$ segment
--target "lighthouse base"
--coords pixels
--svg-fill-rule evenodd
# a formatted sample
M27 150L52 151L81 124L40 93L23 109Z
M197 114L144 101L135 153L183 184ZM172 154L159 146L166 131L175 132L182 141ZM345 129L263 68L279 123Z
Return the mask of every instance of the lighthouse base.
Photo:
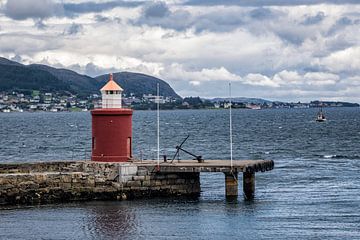
M91 111L92 119L92 153L91 160L99 162L125 162L132 159L132 115L133 111L130 109L125 109L119 108L117 109L96 109Z

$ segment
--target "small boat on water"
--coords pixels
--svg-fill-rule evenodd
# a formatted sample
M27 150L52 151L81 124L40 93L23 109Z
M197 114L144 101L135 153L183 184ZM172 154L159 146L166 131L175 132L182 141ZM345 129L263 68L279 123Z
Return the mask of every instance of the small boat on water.
M317 116L316 119L317 122L322 122L326 121L326 118L322 110L322 108L320 108L320 111L319 111Z

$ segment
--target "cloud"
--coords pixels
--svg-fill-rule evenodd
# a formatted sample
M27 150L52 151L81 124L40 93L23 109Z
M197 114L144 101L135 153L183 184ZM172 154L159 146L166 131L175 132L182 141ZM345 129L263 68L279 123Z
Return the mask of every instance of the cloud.
M319 86L326 85L335 85L340 79L341 78L337 75L332 73L320 72L308 72L303 76L304 78L304 82L308 84L309 85Z
M59 17L63 17L65 16L73 18L77 15L87 13L97 13L113 9L119 7L130 8L134 8L144 4L146 2L140 1L119 1L95 2L91 1L78 3L67 3L62 1L50 0L8 0L3 7L3 11L6 16L15 20L23 20L31 18L34 19L44 19L55 16Z
M351 47L340 51L334 52L327 56L326 57L314 60L313 64L318 65L330 71L337 73L353 73L360 74L360 46L355 46L357 47Z
M63 7L66 12L66 15L71 15L69 16L76 14L89 13L94 12L92 13L97 13L113 9L119 7L123 7L128 8L137 7L144 4L146 2L142 1L123 1L119 0L117 1L107 1L105 2L91 1L79 3L64 3Z
M324 12L319 12L314 16L309 16L301 23L305 25L310 25L317 24L322 21L325 17L325 16Z
M189 81L190 85L196 86L200 86L201 84L201 82L199 81L190 81L190 83Z
M9 54L9 53L22 55L26 54L27 55L31 55L38 52L49 51L63 47L65 45L55 37L51 36L39 36L34 34L26 33L20 32L22 33L14 33L10 34L8 33L0 34L0 53L3 54Z
M359 18L351 19L354 17L350 16L343 16L337 20L328 31L328 35L330 35L334 34L340 30L341 30L349 26L356 25L360 25L360 20Z
M254 19L260 20L269 19L277 16L270 10L271 9L260 7L262 8L257 8L253 10L250 11L250 17Z
M114 72L118 72L122 70L114 68L102 68L98 66L91 62L90 61L87 65L86 63L85 69L81 67L78 68L87 75L94 77L97 76L102 75L106 73Z
M65 35L75 35L82 32L83 28L84 27L80 24L72 23L64 32Z
M274 81L274 83L273 85L277 86L284 85L298 86L302 84L303 82L303 77L296 71L292 71L284 70L282 71L277 73L272 77L272 81Z
M37 1L29 0L8 0L4 6L4 12L6 16L15 20L24 20L29 18L38 19L44 19L59 14L63 10L61 5L56 3L51 0L35 0Z
M14 61L21 63L22 61L22 57L19 55L17 54L13 57L11 57L11 60Z
M185 10L181 10L171 11L168 7L164 2L149 3L142 8L141 14L138 19L131 22L135 25L139 25L158 26L165 28L174 29L179 31L184 30L192 25L192 17L189 12Z
M318 86L333 85L337 84L340 79L338 75L332 73L324 72L308 72L304 74L300 74L296 71L290 71L284 70L278 73L277 73L271 78L264 76L258 76L257 79L259 79L258 82L254 81L259 85L266 86L266 85L274 87L280 87L290 88L294 87L299 88L303 88L306 86ZM254 84L255 83L247 82L250 84Z
M244 78L244 83L249 85L262 86L274 87L278 87L280 85L273 80L268 77L261 74L254 74L253 73L246 75Z
M184 5L182 0L170 0L158 2L111 1L63 0L53 0L52 4L69 7L61 14L51 11L42 17L37 14L27 15L23 21L11 21L5 14L0 14L1 29L0 36L0 55L11 57L19 55L24 63L34 63L43 62L53 66L68 68L93 76L112 71L128 71L139 72L156 76L168 81L171 86L183 96L195 95L205 97L227 95L227 82L232 81L234 90L239 96L266 97L277 100L297 99L332 98L360 99L360 95L353 90L359 88L360 65L359 61L360 35L360 4L329 4L296 6L301 1L276 2L249 1L245 8L246 1L222 2L218 1L210 6L206 0L203 5Z
M35 24L36 28L43 30L47 28L47 26L42 20L39 20L35 21Z
M327 4L359 4L358 0L344 0L340 1L336 0L190 0L183 3L186 5L196 5L205 6L222 5L226 5L249 6L289 6L304 5Z
M231 31L245 26L250 22L255 20L259 22L277 18L282 15L281 11L265 8L246 9L235 7L237 8L229 7L215 7L210 10L212 11L206 11L194 12L182 9L172 9L162 2L158 2L144 6L141 15L136 21L131 21L136 25L159 26L163 28L172 29L179 31L183 31L189 29L194 29L198 32L206 31L223 32Z
M197 86L204 82L213 81L240 81L241 77L228 71L225 67L213 68L205 68L198 70L193 71L185 69L183 65L175 63L167 66L163 70L159 72L159 76L169 80L178 81L187 81L192 85Z
M168 7L165 2L152 2L144 6L143 11L143 15L147 18L161 18L166 16L170 14L169 8Z

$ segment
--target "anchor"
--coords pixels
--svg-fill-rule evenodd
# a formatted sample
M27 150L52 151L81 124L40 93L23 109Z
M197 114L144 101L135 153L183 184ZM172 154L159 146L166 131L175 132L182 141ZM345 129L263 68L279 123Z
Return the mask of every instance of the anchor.
M191 135L188 135L182 142L180 145L176 146L176 150L177 150L171 162L171 163L176 159L174 158L179 157L180 150L181 151L182 151L194 157L195 159L193 160L197 160L199 163L203 163L204 161L201 156L196 155L182 148L182 146L186 141L189 137Z

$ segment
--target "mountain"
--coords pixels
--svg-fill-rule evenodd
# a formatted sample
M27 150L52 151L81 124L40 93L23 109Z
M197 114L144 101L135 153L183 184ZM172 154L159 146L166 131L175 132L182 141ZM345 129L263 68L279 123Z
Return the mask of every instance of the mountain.
M157 85L159 82L159 87L160 95L167 97L173 97L171 98L181 99L181 97L171 88L169 84L162 80L148 75L138 73L126 72L120 72L112 74L114 79L124 90L124 92L128 97L131 93L138 97L142 97L144 93L145 94L149 94L156 95L157 93ZM107 74L96 77L96 79L101 85L105 84L109 77L109 75Z
M98 91L101 87L98 82L95 81L94 78L90 77L86 75L82 75L70 70L64 69L59 69L47 66L48 65L33 64L32 65L28 65L29 68L36 70L41 70L49 73L54 76L61 82L68 86L68 87L72 93L80 93L84 95L88 95L92 93L97 93Z
M23 65L19 63L14 61L9 60L5 58L0 57L0 65L8 65L17 66L21 66Z
M34 69L27 67L23 65L9 64L4 64L0 63L0 91L23 90L30 90L53 91L67 91L71 90L70 87L48 72L41 70Z
M85 96L96 92L100 88L99 84L92 78L88 76L79 74L73 71L65 69L59 69L39 64L25 65L0 57L0 91L9 91L16 90L20 91L33 90L37 90L49 92L70 92L81 96Z
M108 78L108 75L104 75L93 78L86 75L82 75L70 70L55 68L45 65L37 64L25 65L0 57L0 91L11 91L15 90L22 91L26 91L37 90L51 92L70 92L79 96L87 96L93 93L99 93L99 89L105 84ZM132 93L136 96L141 97L145 94L156 94L157 82L159 85L161 95L167 97L180 98L172 88L163 80L145 74L126 72L114 73L114 78L122 87L126 94Z

